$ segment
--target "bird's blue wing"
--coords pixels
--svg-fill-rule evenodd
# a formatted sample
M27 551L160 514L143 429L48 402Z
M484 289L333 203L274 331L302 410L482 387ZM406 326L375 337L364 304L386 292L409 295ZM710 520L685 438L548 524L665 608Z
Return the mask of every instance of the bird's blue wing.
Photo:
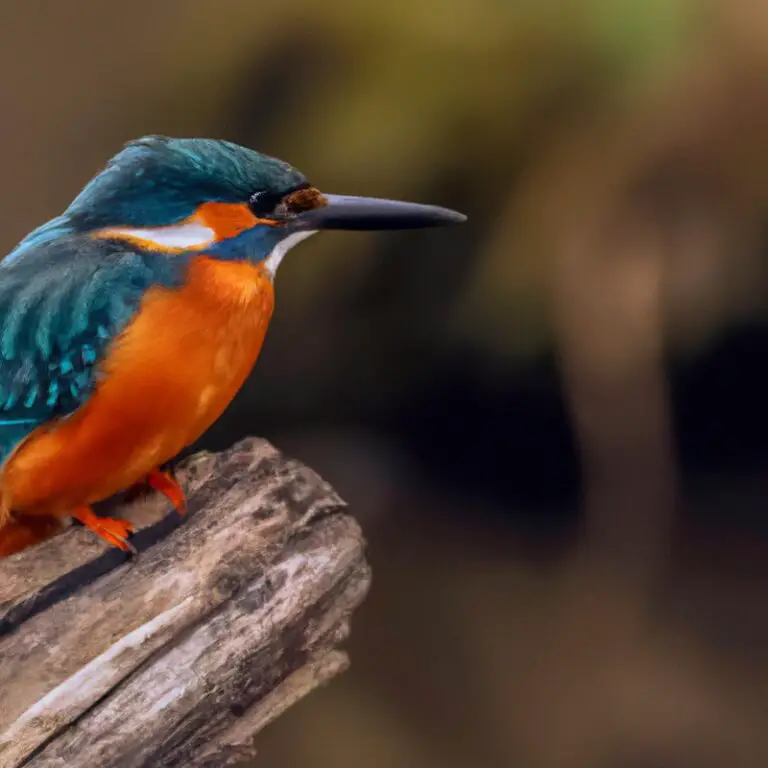
M70 414L86 401L96 383L99 365L110 343L127 325L138 310L144 293L155 285L174 287L182 283L184 263L182 258L132 249L126 243L93 239L85 235L71 234L27 250L18 258L0 264L0 460L4 459L14 446L38 426L52 419Z

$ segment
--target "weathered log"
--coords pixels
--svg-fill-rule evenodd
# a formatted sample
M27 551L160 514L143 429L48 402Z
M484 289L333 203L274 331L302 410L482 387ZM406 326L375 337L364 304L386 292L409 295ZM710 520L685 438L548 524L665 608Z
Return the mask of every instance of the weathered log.
M122 507L115 513L138 526L133 540L139 553L134 558L103 544L84 528L75 525L56 538L0 562L0 768L184 766L188 768L231 765L255 753L253 735L293 703L347 667L346 655L336 647L347 636L349 615L364 598L370 579L361 531L331 487L300 463L286 458L264 441L249 438L222 454L198 454L182 464L176 475L188 494L189 511L182 521L156 493Z

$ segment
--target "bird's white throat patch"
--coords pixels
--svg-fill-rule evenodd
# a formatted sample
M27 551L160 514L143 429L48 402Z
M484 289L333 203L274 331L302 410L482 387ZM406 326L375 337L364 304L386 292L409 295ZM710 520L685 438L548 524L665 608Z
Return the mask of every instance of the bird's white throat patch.
M264 261L264 268L273 279L282 260L288 251L296 245L316 233L316 229L307 231L294 232L283 239L276 245Z

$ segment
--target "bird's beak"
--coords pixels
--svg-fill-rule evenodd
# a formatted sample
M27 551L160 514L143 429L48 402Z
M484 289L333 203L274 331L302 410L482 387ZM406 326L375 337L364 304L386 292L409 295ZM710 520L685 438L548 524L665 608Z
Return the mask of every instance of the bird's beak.
M466 222L466 216L456 211L441 207L376 198L322 194L326 204L298 213L291 217L290 227L301 230L392 230L434 227Z

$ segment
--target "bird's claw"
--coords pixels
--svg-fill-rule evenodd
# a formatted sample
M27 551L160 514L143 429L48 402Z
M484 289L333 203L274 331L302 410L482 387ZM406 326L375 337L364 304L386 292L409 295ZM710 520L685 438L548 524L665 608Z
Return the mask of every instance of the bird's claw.
M78 520L96 535L111 545L134 555L138 554L136 548L129 542L128 538L134 530L134 525L124 520L97 516L90 508L83 508L73 513L73 517Z
M153 489L164 495L172 504L180 516L184 516L187 510L187 506L186 495L180 486L169 473L158 470L152 470L146 477L146 483Z

